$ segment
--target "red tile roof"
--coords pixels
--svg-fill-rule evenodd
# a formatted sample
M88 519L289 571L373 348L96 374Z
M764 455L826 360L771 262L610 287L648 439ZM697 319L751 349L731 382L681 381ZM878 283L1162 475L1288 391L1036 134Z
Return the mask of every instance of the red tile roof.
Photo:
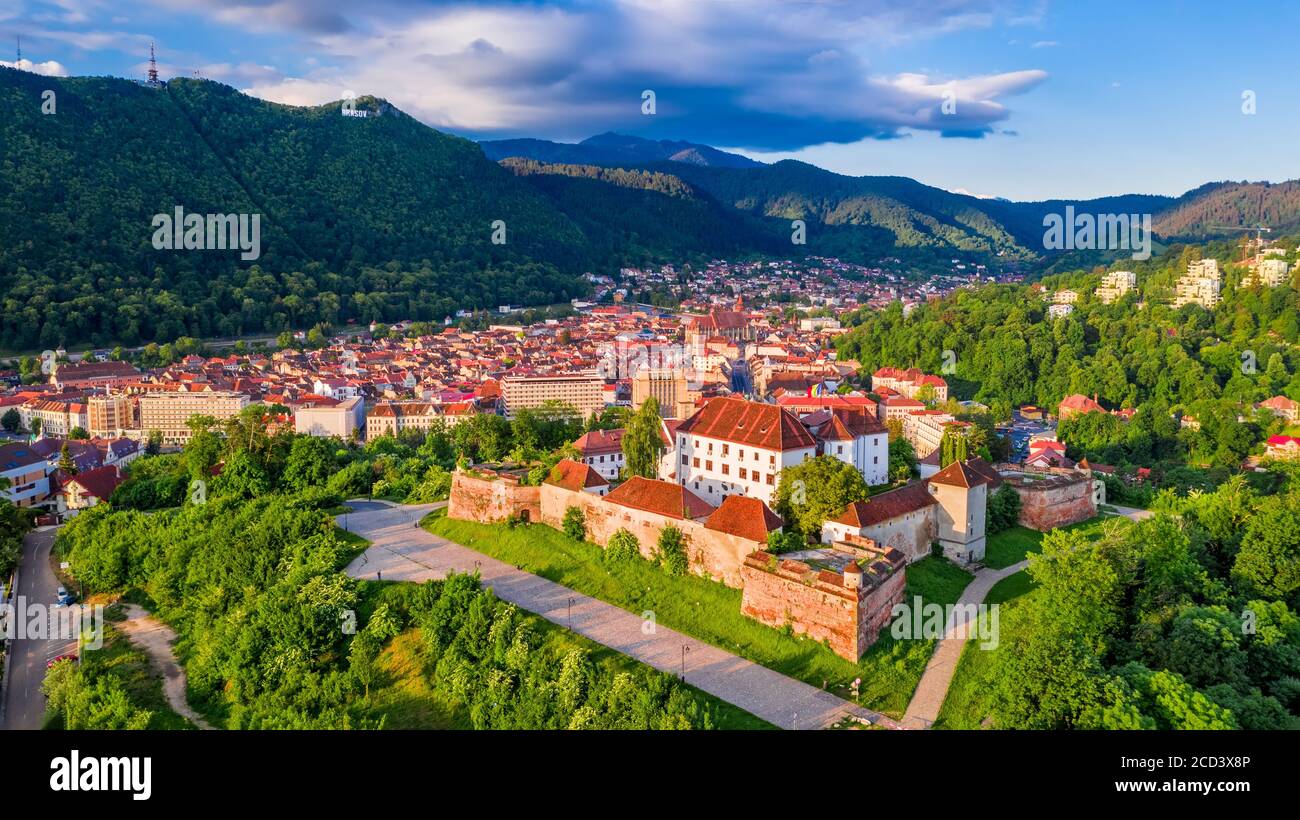
M851 503L841 515L834 519L836 522L859 528L869 526L920 510L938 502L931 496L927 482L915 482L873 497L868 500Z
M575 448L585 456L621 452L622 441L625 431L621 428L610 430L596 430L585 433L578 439L574 443Z
M634 476L608 494L605 499L620 505L678 519L705 519L715 510L712 506L684 487L677 484Z
M815 447L815 439L792 414L777 406L730 397L718 397L710 400L698 411L678 427L679 432L772 450L781 451Z
M599 475L600 474L588 465L568 459L563 459L553 467L545 483L558 486L573 491L581 491L588 488L608 486L609 482Z
M756 498L734 495L729 495L709 518L705 528L734 535L754 541L765 543L769 533L783 527L784 521L763 502Z

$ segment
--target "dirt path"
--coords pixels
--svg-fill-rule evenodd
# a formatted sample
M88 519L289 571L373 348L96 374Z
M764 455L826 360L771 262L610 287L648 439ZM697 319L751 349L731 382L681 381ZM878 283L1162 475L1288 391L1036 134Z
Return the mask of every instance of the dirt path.
M209 730L214 729L190 707L186 699L186 675L176 661L172 648L176 636L172 629L135 604L123 604L127 620L115 624L132 642L144 650L163 674L163 689L166 698L172 709L202 729Z

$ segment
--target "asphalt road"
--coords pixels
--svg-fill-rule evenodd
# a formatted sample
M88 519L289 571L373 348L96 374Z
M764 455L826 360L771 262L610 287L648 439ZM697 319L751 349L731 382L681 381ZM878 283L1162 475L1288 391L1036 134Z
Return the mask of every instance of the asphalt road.
M61 654L75 652L76 640L14 639L10 644L9 678L4 685L5 709L4 729L40 729L45 712L45 698L40 689L46 670L46 661ZM57 530L50 528L26 534L20 566L17 594L24 597L28 603L52 606L55 602L58 582L49 564L49 555Z

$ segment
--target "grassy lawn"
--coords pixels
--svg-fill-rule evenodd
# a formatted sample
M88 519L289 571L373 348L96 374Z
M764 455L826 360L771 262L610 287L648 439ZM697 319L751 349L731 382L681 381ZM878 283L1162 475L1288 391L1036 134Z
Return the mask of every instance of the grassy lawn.
M1003 604L1028 593L1035 589L1036 585L1026 570L1021 570L996 583L990 590L985 599L985 604Z
M990 711L987 691L982 682L1001 648L987 650L981 649L977 640L968 641L955 672L945 701L934 728L939 729L974 729L987 728L985 723ZM999 627L1005 628L1007 611L1017 606L1024 596L1031 594L1037 587L1024 569L996 583L984 600L990 604L1000 604Z
M370 544L368 540L347 530L335 525L333 534L346 544L346 549L340 552L339 559L339 570L343 569L355 558L367 549Z
M858 664L838 657L825 645L754 621L740 613L741 591L699 576L671 577L643 560L613 566L603 563L603 550L595 544L574 541L559 531L538 523L512 528L447 519L441 510L424 519L425 528L460 544L635 613L654 612L657 622L790 676L849 698L849 685L856 677L862 679L858 703L900 718L932 654L933 640L893 640L885 631ZM907 600L918 594L927 602L954 603L972 576L944 559L927 558L907 568Z
M985 565L997 569L1005 568L1026 559L1030 553L1037 553L1044 534L1022 526L1016 526L987 537ZM1105 512L1090 519L1060 528L1067 531L1082 531L1094 539L1101 535L1103 523L1110 520L1130 521Z

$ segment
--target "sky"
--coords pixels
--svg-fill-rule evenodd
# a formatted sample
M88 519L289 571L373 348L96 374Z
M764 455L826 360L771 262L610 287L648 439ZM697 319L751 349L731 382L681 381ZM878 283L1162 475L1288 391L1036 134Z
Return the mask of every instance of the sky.
M1213 1L881 0L539 0L466 3L434 0L0 0L0 64L53 75L144 76L150 43L156 43L161 76L202 76L276 102L314 106L352 94L381 96L433 127L477 139L529 136L570 142L607 131L706 143L765 161L793 158L844 174L906 176L949 190L1013 199L1084 198L1134 192L1176 195L1210 181L1300 179L1300 105L1291 86L1300 74L1300 51L1291 42L1300 26L1300 5L1286 0L1237 4ZM653 114L644 100L653 91Z

